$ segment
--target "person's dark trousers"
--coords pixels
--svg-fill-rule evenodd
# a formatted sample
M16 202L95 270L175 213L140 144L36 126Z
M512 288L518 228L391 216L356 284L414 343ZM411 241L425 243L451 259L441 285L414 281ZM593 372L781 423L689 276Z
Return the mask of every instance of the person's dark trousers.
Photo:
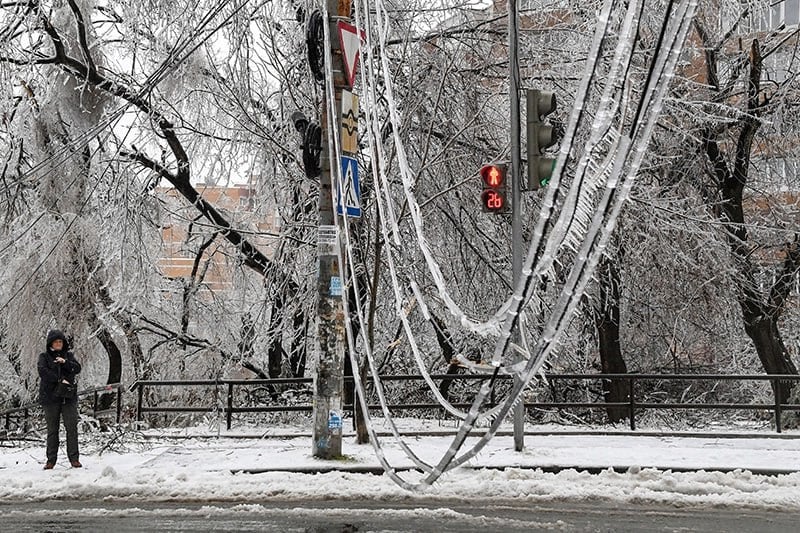
M77 423L78 425L78 414L77 403L54 404L48 404L43 406L47 427L47 435L46 458L48 463L55 464L57 459L59 444L59 426L60 418L63 418L66 433L67 445L67 453L69 461L77 461L79 457Z

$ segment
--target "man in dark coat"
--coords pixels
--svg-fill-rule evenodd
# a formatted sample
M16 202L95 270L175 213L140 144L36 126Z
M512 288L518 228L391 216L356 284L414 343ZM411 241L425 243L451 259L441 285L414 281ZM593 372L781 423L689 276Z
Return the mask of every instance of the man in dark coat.
M40 378L40 402L44 410L47 427L46 470L53 468L56 463L59 445L59 419L63 418L67 441L67 455L73 468L78 468L82 466L79 461L78 434L77 428L78 420L77 397L65 398L56 395L56 389L59 383L75 384L75 377L81 370L81 366L69 348L68 340L61 330L52 330L47 334L46 349L38 358L38 371Z

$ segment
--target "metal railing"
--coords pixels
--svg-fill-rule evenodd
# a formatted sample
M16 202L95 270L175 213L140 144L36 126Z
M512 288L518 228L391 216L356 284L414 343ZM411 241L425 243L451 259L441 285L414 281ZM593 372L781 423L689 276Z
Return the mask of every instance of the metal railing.
M783 411L800 410L800 404L781 403L780 399L784 387L790 382L800 381L799 375L694 374L547 374L545 378L551 385L560 381L622 381L626 383L627 401L618 402L542 401L524 403L527 409L546 408L572 409L576 408L595 409L624 409L627 414L631 430L636 431L636 414L648 410L728 410L773 411L776 431L781 434L781 420ZM303 385L312 383L312 378L280 378L261 380L183 380L137 381L130 387L137 390L136 420L141 421L144 413L205 413L216 410L225 413L227 429L231 428L233 415L240 413L311 412L311 403L288 405L235 405L235 387L273 387L281 385ZM773 401L769 403L679 402L660 402L637 400L636 394L641 388L638 384L649 381L767 381L772 385ZM167 386L215 386L215 397L219 399L223 388L225 395L224 406L217 405L169 406L144 406L145 389ZM491 374L433 374L432 379L459 381L492 379ZM392 410L442 410L441 404L431 403L395 403L388 406ZM390 375L381 377L382 381L421 381L422 377L418 375ZM455 403L455 407L468 408L470 403ZM498 380L510 380L512 376L498 375ZM489 405L495 405L494 394L489 400ZM369 409L378 409L380 405L370 404ZM345 410L352 410L352 405L345 405ZM353 378L346 378L346 383Z
M113 413L115 418L116 423L120 423L122 412L122 400L123 388L121 384L109 384L81 390L77 394L79 402L82 398L92 396L92 408L90 412L95 418L105 415ZM29 430L31 415L41 410L41 405L37 402L33 402L17 407L0 411L0 416L4 423L4 432L2 435L8 436L12 430L22 428L23 433ZM99 409L100 397L113 393L115 401L115 405L113 409Z
M555 388L562 382L624 382L625 401L615 402L593 401L558 401L554 399L525 403L526 409L617 409L626 414L632 431L636 431L636 416L648 410L725 410L770 411L774 416L776 432L781 433L782 412L800 410L800 404L784 403L779 401L785 388L800 380L798 375L693 374L550 374L545 376L549 386ZM298 385L306 388L305 392L310 395L311 378L278 378L263 380L181 380L137 381L129 388L136 391L136 420L141 421L146 413L206 413L215 411L224 413L227 428L231 429L234 415L246 413L269 413L312 412L311 402L294 404L280 403L278 389L288 385ZM733 402L653 401L641 396L654 391L643 387L644 382L666 382L697 381L738 382L753 381L768 382L771 386L772 402ZM169 405L145 405L146 391L168 386L185 388L195 386L214 387L215 404L175 405L171 399ZM118 424L122 420L123 388L119 383L86 389L79 392L79 399L92 395L91 414L95 417L112 414ZM41 409L38 404L32 403L0 412L0 417L4 422L5 430L0 436L8 436L13 428L28 430L30 417ZM393 403L388 406L391 411L428 410L441 413L443 409L437 402ZM433 374L433 380L476 381L491 379L490 374ZM268 389L269 400L262 398L250 403L239 401L240 387L250 394L259 388ZM388 375L381 378L385 382L419 382L423 378L418 375ZM98 410L100 397L113 392L115 401L113 409ZM470 403L453 403L457 408L468 408ZM497 375L499 381L510 380L511 376ZM495 405L494 393L488 402L489 406ZM370 409L378 409L380 405L370 404ZM345 405L345 410L352 410L353 405ZM346 378L346 382L352 382L352 378Z

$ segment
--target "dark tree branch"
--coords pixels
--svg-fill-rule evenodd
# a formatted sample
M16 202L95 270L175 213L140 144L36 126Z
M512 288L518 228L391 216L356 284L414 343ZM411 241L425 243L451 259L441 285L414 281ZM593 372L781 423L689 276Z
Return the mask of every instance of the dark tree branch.
M189 158L175 131L174 125L161 113L155 110L146 98L113 81L106 78L96 70L67 55L59 35L46 18L42 16L44 27L54 44L56 64L65 71L112 95L127 101L149 116L157 126L166 141L177 161L177 169L174 173L147 159L143 154L138 153L134 159L157 173L171 183L179 193L192 204L219 229L221 235L238 249L244 259L244 264L261 275L266 277L271 271L295 293L298 289L297 284L283 271L232 227L229 221L211 204L204 199L191 184Z
M76 22L78 39L81 50L83 56L89 71L93 73L96 72L96 67L92 58L86 35L86 26L83 15L75 0L68 0L68 3L73 13Z
M198 278L198 273L203 255L207 248L211 246L219 233L215 232L205 241L200 246L195 255L192 266L189 281L184 281L182 300L183 307L181 317L181 329L180 334L182 338L187 334L190 321L190 300L196 293L200 284L204 278L204 273Z
M34 65L40 65L53 64L57 63L57 58L52 58L30 59L31 58L23 59L16 58L0 54L0 62L8 63L21 66Z
M720 90L720 84L718 76L717 59L717 48L710 45L710 37L698 16L693 19L693 24L698 35L703 45L705 57L707 83L716 90Z
M56 29L51 24L49 19L41 9L40 11L40 18L45 32L51 39L54 50L54 62L62 61L67 58L64 45L62 40Z

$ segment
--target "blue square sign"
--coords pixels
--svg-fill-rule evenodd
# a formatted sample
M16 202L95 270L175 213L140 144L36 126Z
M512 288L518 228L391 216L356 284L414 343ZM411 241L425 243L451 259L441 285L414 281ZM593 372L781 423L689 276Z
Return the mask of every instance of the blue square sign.
M341 185L344 190L337 191L337 212L340 216L345 213L349 217L361 217L360 194L358 167L357 159L345 156L341 156L342 183Z

